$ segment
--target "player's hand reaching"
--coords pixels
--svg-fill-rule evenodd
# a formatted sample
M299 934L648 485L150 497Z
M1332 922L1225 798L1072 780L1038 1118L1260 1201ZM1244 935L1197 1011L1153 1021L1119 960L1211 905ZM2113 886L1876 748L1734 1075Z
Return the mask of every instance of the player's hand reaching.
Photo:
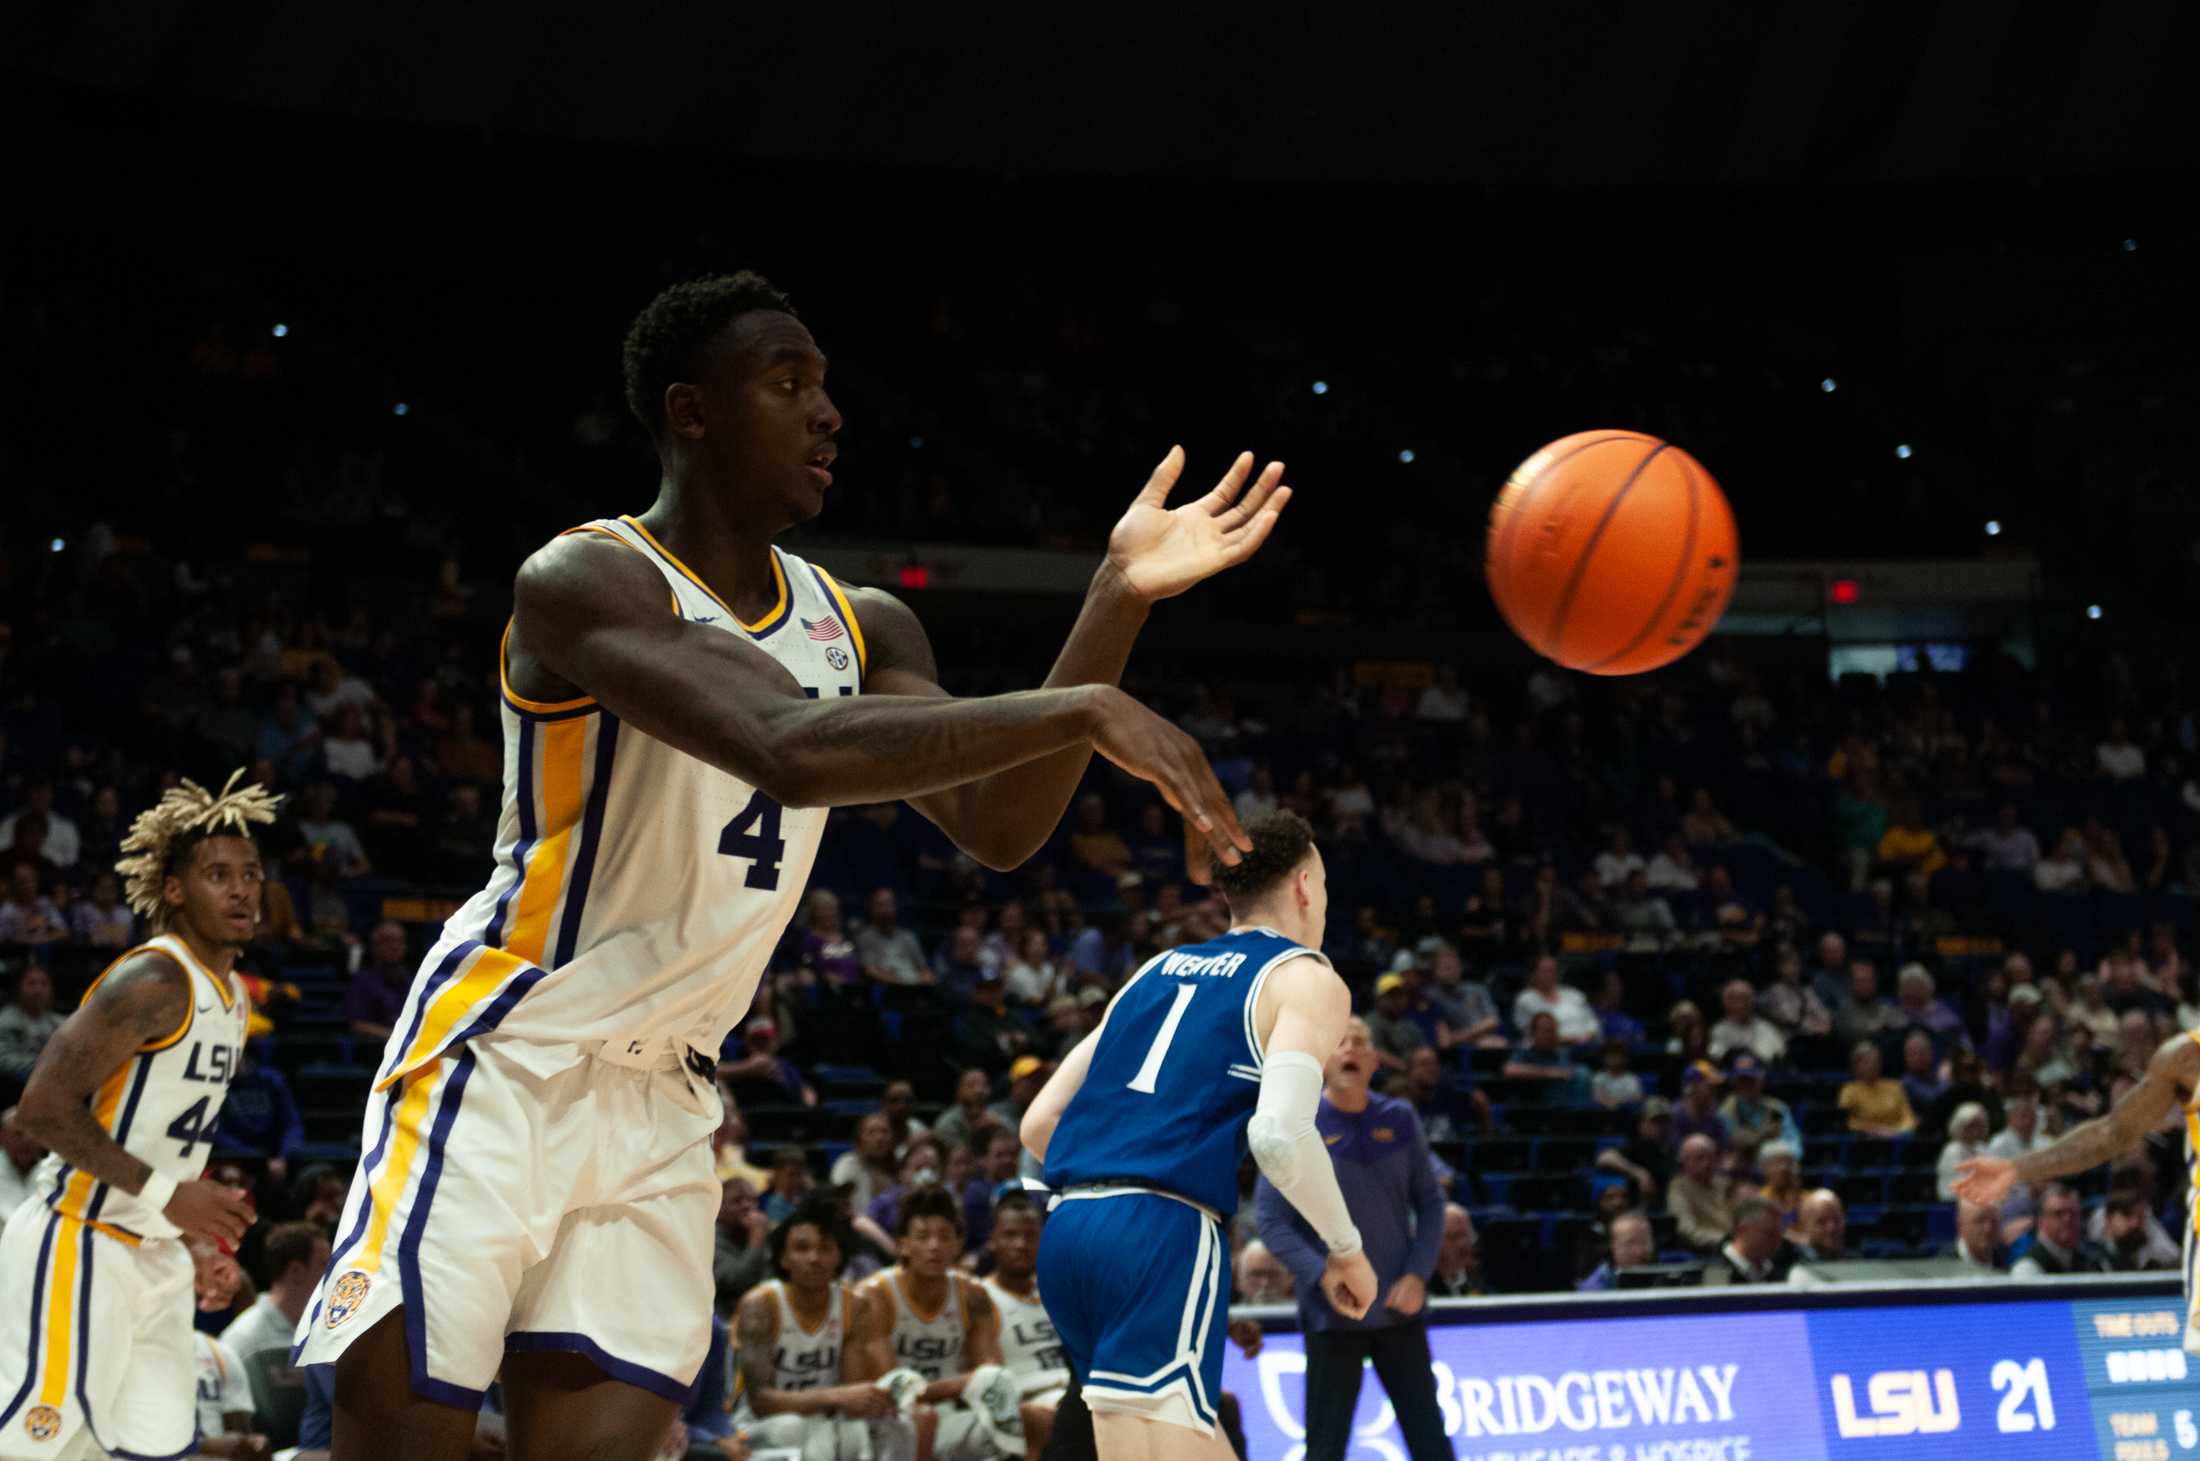
M1999 1208L2015 1182L2015 1167L2011 1160L1981 1155L1959 1162L1956 1168L1955 1196L1983 1206Z
M1376 1298L1378 1287L1376 1276L1363 1250L1346 1255L1330 1255L1320 1280L1320 1288L1332 1307L1342 1316L1356 1320L1364 1317Z
M1211 492L1171 511L1165 504L1184 466L1184 449L1173 446L1111 532L1105 560L1135 596L1147 604L1179 594L1214 574L1249 558L1264 542L1291 496L1291 488L1280 485L1283 464L1271 461L1247 492L1245 485L1255 460L1252 452L1241 453Z
M233 1248L242 1238L254 1219L254 1209L248 1194L225 1184L201 1178L178 1183L164 1210L164 1215L186 1234L204 1237Z
M1252 847L1197 741L1125 693L1110 687L1095 687L1101 691L1092 744L1097 752L1124 770L1153 784L1170 806L1186 819L1188 846L1188 870L1193 882L1209 882L1208 858L1198 855L1200 842L1226 865L1235 865Z

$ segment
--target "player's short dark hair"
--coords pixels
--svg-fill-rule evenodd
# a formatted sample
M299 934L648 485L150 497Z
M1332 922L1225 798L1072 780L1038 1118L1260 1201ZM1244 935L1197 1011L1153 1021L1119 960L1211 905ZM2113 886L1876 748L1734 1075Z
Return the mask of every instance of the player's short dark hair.
M822 1236L834 1242L841 1256L840 1268L844 1268L854 1246L854 1235L838 1201L829 1195L814 1195L802 1200L768 1235L767 1244L773 1269L782 1277L786 1276L783 1260L784 1249L793 1230L804 1225L815 1227Z
M695 377L700 352L738 315L755 309L797 314L789 296L761 276L746 270L731 274L708 276L673 285L657 295L634 319L622 347L624 389L628 407L654 439L662 430L664 394L670 383Z
M914 1187L902 1196L895 1232L897 1237L906 1236L916 1220L925 1217L936 1217L948 1220L959 1234L965 1232L965 1217L960 1200L939 1183L926 1183Z
M998 1198L994 1205L993 1212L996 1225L1002 1216L1013 1213L1027 1214L1036 1220L1041 1219L1041 1211L1038 1205L1027 1192L1020 1190L1011 1190Z
M326 1238L326 1232L319 1224L306 1221L294 1221L277 1225L268 1233L263 1249L265 1272L270 1284L279 1279L295 1264L312 1264L317 1244Z
M1213 884L1233 905L1259 900L1275 888L1301 864L1313 849L1313 829L1303 816L1287 809L1258 814L1242 824L1253 847L1235 866L1224 865L1217 857L1211 861Z

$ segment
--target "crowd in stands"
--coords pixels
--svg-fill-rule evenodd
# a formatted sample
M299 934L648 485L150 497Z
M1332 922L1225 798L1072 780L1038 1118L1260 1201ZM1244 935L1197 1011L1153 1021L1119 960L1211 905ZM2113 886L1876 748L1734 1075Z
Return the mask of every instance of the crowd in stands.
M2186 1191L2174 1129L2107 1173L2015 1196L1994 1214L1951 1205L1952 1166L1966 1154L2019 1152L2108 1107L2172 1032L2200 1025L2200 997L2186 953L2200 919L2200 707L2174 665L2107 656L2082 695L1989 654L1969 674L1841 682L1722 639L1668 673L1626 681L1347 664L1311 684L1247 676L1138 686L1202 740L1242 814L1288 806L1313 820L1332 880L1330 955L1356 992L1389 1090L1412 1103L1436 1151L1450 1202L1439 1293L1595 1286L1705 1264L1741 1282L1819 1273L1841 1257L1945 1254L2016 1273L2173 1266ZM223 1117L219 1153L264 1217L243 1255L265 1302L285 1303L298 1222L331 1225L354 1159L366 1079L439 918L487 874L499 799L495 590L445 575L397 612L327 612L245 563L187 566L92 531L64 579L13 577L0 604L15 633L0 670L0 1107L96 971L139 936L110 871L130 816L178 776L217 781L236 765L283 793L260 933L240 964L255 999L254 1040ZM901 1195L937 1180L962 1199L972 1254L981 1253L994 1198L1024 1167L1014 1128L1054 1062L1096 1025L1114 988L1156 951L1221 932L1228 912L1185 874L1182 835L1142 787L1099 765L1048 847L1012 874L987 872L906 807L836 811L806 897L719 1069L727 1100L717 1298L722 1314L766 1271L765 1232L821 1186L843 1194L866 1268L888 1257ZM0 1123L0 1203L19 1193L38 1150Z

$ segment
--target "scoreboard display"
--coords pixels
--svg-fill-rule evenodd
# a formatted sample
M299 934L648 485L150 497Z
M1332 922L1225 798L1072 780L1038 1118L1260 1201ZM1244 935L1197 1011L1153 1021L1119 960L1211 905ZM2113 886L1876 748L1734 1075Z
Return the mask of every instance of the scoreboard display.
M1917 1461L1964 1457L2161 1461L2200 1456L2200 1370L2181 1348L2185 1317L2182 1295L2156 1281L2108 1295L2056 1298L2054 1285L2034 1285L1988 1300L1973 1286L1954 1288L1947 1303L1916 1302L1930 1286L1899 1290L1901 1302L1837 1308L1793 1307L1736 1311L1703 1306L1639 1315L1620 1309L1584 1309L1579 1316L1511 1319L1502 1306L1445 1310L1428 1329L1435 1385L1453 1450L1462 1461ZM1298 1333L1270 1332L1253 1360L1229 1350L1223 1384L1238 1397L1251 1455L1261 1461L1297 1461L1304 1447L1304 1348ZM1355 1421L1352 1461L1406 1461L1406 1450L1380 1386L1369 1370Z

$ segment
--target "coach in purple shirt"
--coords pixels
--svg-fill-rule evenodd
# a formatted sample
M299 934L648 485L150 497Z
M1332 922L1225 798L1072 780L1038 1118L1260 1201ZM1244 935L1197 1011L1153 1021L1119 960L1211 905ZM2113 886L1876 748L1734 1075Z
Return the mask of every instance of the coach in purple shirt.
M1452 1455L1437 1397L1423 1313L1427 1278L1434 1270L1443 1233L1444 1201L1428 1146L1412 1107L1404 1101L1370 1094L1369 1084L1378 1064L1366 1025L1356 1018L1326 1067L1324 1097L1316 1119L1384 1297L1357 1321L1338 1314L1322 1295L1319 1282L1327 1257L1326 1245L1264 1177L1257 1188L1256 1210L1261 1240L1294 1273L1306 1353L1306 1461L1340 1461L1346 1452L1365 1365L1370 1360L1387 1393L1413 1461L1450 1461Z

